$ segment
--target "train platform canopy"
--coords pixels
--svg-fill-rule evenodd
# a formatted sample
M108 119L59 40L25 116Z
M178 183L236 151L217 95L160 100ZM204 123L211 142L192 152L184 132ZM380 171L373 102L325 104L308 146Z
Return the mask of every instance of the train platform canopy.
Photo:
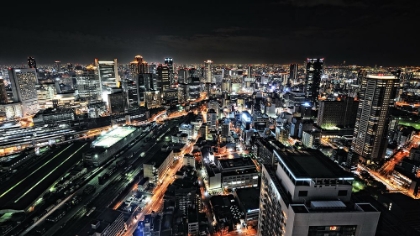
M99 136L92 144L93 147L97 147L108 148L112 146L136 130L137 128L130 126L120 126L115 128L114 128Z

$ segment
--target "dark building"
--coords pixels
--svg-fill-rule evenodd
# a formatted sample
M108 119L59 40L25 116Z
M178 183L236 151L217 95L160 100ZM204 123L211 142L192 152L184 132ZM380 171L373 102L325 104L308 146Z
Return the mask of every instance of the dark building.
M323 71L323 66L324 60L323 58L319 58L313 59L307 58L306 71L305 92L305 97L307 101L313 103L311 104L316 104L320 86L321 78Z
M116 114L123 113L125 112L126 104L126 96L124 92L121 91L109 94L108 95L108 100L109 112L112 114Z
M346 97L339 101L320 101L319 106L317 120L317 125L322 128L325 129L340 127L340 128L345 127L354 127L355 122L359 103L360 102L351 97Z
M161 64L157 67L157 71L158 77L157 86L159 87L161 92L163 92L169 89L170 89L170 69L167 65L163 65Z
M287 84L291 84L291 81L296 81L298 72L298 65L296 64L291 64L290 66L290 70L289 74L290 73L288 82L287 83Z

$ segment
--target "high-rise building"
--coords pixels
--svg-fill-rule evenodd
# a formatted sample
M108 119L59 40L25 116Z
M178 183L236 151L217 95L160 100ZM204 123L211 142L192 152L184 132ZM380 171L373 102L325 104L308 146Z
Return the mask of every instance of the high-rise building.
M131 73L135 76L139 74L146 73L150 72L149 71L149 67L148 64L143 58L141 55L136 55L134 61L130 62L130 69Z
M168 66L169 70L170 84L172 86L174 86L177 82L176 80L175 82L174 70L174 66L173 59L171 58L165 58L164 60L164 64Z
M359 101L355 100L355 98L351 97L344 97L338 101L320 101L319 106L317 118L317 125L320 127L325 129L350 127L354 127L355 122L358 109Z
M188 71L186 68L180 68L178 71L178 83L187 83L188 80L187 79L189 78Z
M103 101L107 102L107 94L111 93L112 89L116 88L120 86L119 84L120 82L118 74L118 67L117 58L112 61L100 61L97 59L95 59L95 65L98 71L98 73L100 84L100 89L102 92L102 97Z
M208 60L204 62L204 74L205 82L208 83L212 83L212 63L214 63L210 60Z
M324 60L323 58L319 58L313 59L308 58L307 60L306 67L306 74L305 87L304 91L305 93L305 97L307 101L312 103L313 107L314 106L316 105L318 96L321 79L321 77L323 73L323 68Z
M22 104L22 108L23 116L31 115L37 113L38 111L37 93L36 86L38 82L37 73L35 68L24 69L10 68L9 71L9 77L11 82L13 97L13 102L19 102Z
M170 70L168 66L160 64L157 68L158 79L157 84L160 89L161 93L170 89Z
M61 68L61 61L57 61L59 60L55 61L55 66L56 72L60 72Z
M389 115L389 108L394 106L394 100L396 97L399 85L399 78L393 75L377 74L369 74L364 71L361 81L359 105L356 120L353 139L351 148L352 152L365 160L376 160L381 159L384 157L387 145L387 132L390 119Z
M99 79L98 72L95 66L91 65L89 65L84 68L80 68L77 70L75 70L76 80L76 89L78 98L82 101L90 101L88 102L102 100L102 93Z
M289 78L287 82L287 84L295 83L297 81L298 69L298 64L291 64L290 67Z
M27 61L28 61L28 66L29 68L33 68L37 69L36 61L35 58L30 56Z
M260 201L260 209L257 235L262 236L272 235L295 236L340 235L375 236L380 214L370 203L361 203L352 198L352 183L354 179L353 174L344 170L318 150L287 150L273 150L276 165L263 164L261 176Z

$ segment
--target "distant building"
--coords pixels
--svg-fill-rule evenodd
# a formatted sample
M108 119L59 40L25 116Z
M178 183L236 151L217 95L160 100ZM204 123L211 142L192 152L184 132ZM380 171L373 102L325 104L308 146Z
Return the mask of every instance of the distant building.
M214 63L210 60L206 60L205 62L204 60L204 78L206 83L210 83L214 82L212 80L212 63Z

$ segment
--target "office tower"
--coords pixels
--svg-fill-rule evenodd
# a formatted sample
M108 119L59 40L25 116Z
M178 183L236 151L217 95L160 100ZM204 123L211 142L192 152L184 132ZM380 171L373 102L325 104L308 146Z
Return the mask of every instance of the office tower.
M118 65L117 60L117 59L112 60L114 61L100 61L97 59L95 59L95 64L97 71L98 69L98 73L100 84L100 89L102 92L102 97L103 101L107 102L107 94L110 94L113 88L115 88L119 87Z
M108 100L107 104L109 105L109 113L112 114L120 114L125 112L125 107L127 106L126 101L126 96L124 92L120 91L113 93L107 95Z
M159 92L157 84L158 76L157 74L149 73L141 73L143 74L139 74L136 82L137 86L138 101L139 106L143 107L148 106L146 103L146 93L151 92Z
M151 63L148 67L149 68L149 72L155 74L157 74L157 65L155 63Z
M188 83L189 73L188 75L188 70L185 68L180 68L178 71L178 83Z
M285 150L275 149L273 152L275 165L263 164L261 176L260 201L260 209L257 235L262 236L274 235L293 236L340 235L369 236L375 236L380 212L368 203L361 203L352 198L352 184L354 180L353 174L344 170L318 150L307 149L303 151L295 150Z
M149 73L149 68L148 64L143 58L141 55L136 55L134 59L134 61L130 62L130 70L133 75L136 76L139 74L145 73Z
M29 115L36 114L38 110L38 106L36 86L38 82L37 73L35 68L23 69L9 68L9 77L11 82L13 97L13 102L19 102L22 104L22 108L23 116L27 116Z
M30 56L27 61L28 61L28 66L29 68L33 68L37 69L36 61L35 58Z
M323 73L323 68L324 60L323 58L319 58L313 59L308 58L306 64L306 73L305 90L304 88L305 96L306 100L316 107L317 99L318 96L321 79L321 77Z
M90 102L95 101L102 100L102 94L99 77L98 75L98 71L96 67L92 65L89 65L84 68L80 68L77 70L75 70L76 80L76 93L81 101L86 101Z
M253 70L252 65L249 65L247 69L247 77L249 78L253 78ZM223 77L222 78L223 80Z
M226 137L230 136L230 118L229 120L228 118L224 120L222 124L222 136Z
M61 68L61 61L57 61L59 60L55 61L55 66L56 72L60 72Z
M158 76L157 86L159 87L161 92L162 92L166 91L170 89L170 70L168 66L160 64L157 68L157 72Z
M210 60L208 60L204 62L204 78L206 83L212 83L212 63L214 63Z
M291 64L290 67L289 78L287 82L287 84L292 84L296 82L297 81L298 69L298 64Z
M345 97L338 101L320 101L319 106L317 118L317 125L324 129L332 129L350 127L354 127L356 120L357 110L358 112L359 101L355 100L355 98L351 97Z
M375 74L368 74L364 71L361 79L360 100L356 119L353 139L351 148L353 153L366 160L376 160L381 159L384 157L387 145L387 132L390 119L389 116L389 108L394 106L394 98L396 97L399 85L399 78L393 75Z
M175 81L174 70L174 66L173 59L171 58L166 58L164 59L164 63L167 67L168 65L169 70L170 86L172 87L176 85L177 81Z

